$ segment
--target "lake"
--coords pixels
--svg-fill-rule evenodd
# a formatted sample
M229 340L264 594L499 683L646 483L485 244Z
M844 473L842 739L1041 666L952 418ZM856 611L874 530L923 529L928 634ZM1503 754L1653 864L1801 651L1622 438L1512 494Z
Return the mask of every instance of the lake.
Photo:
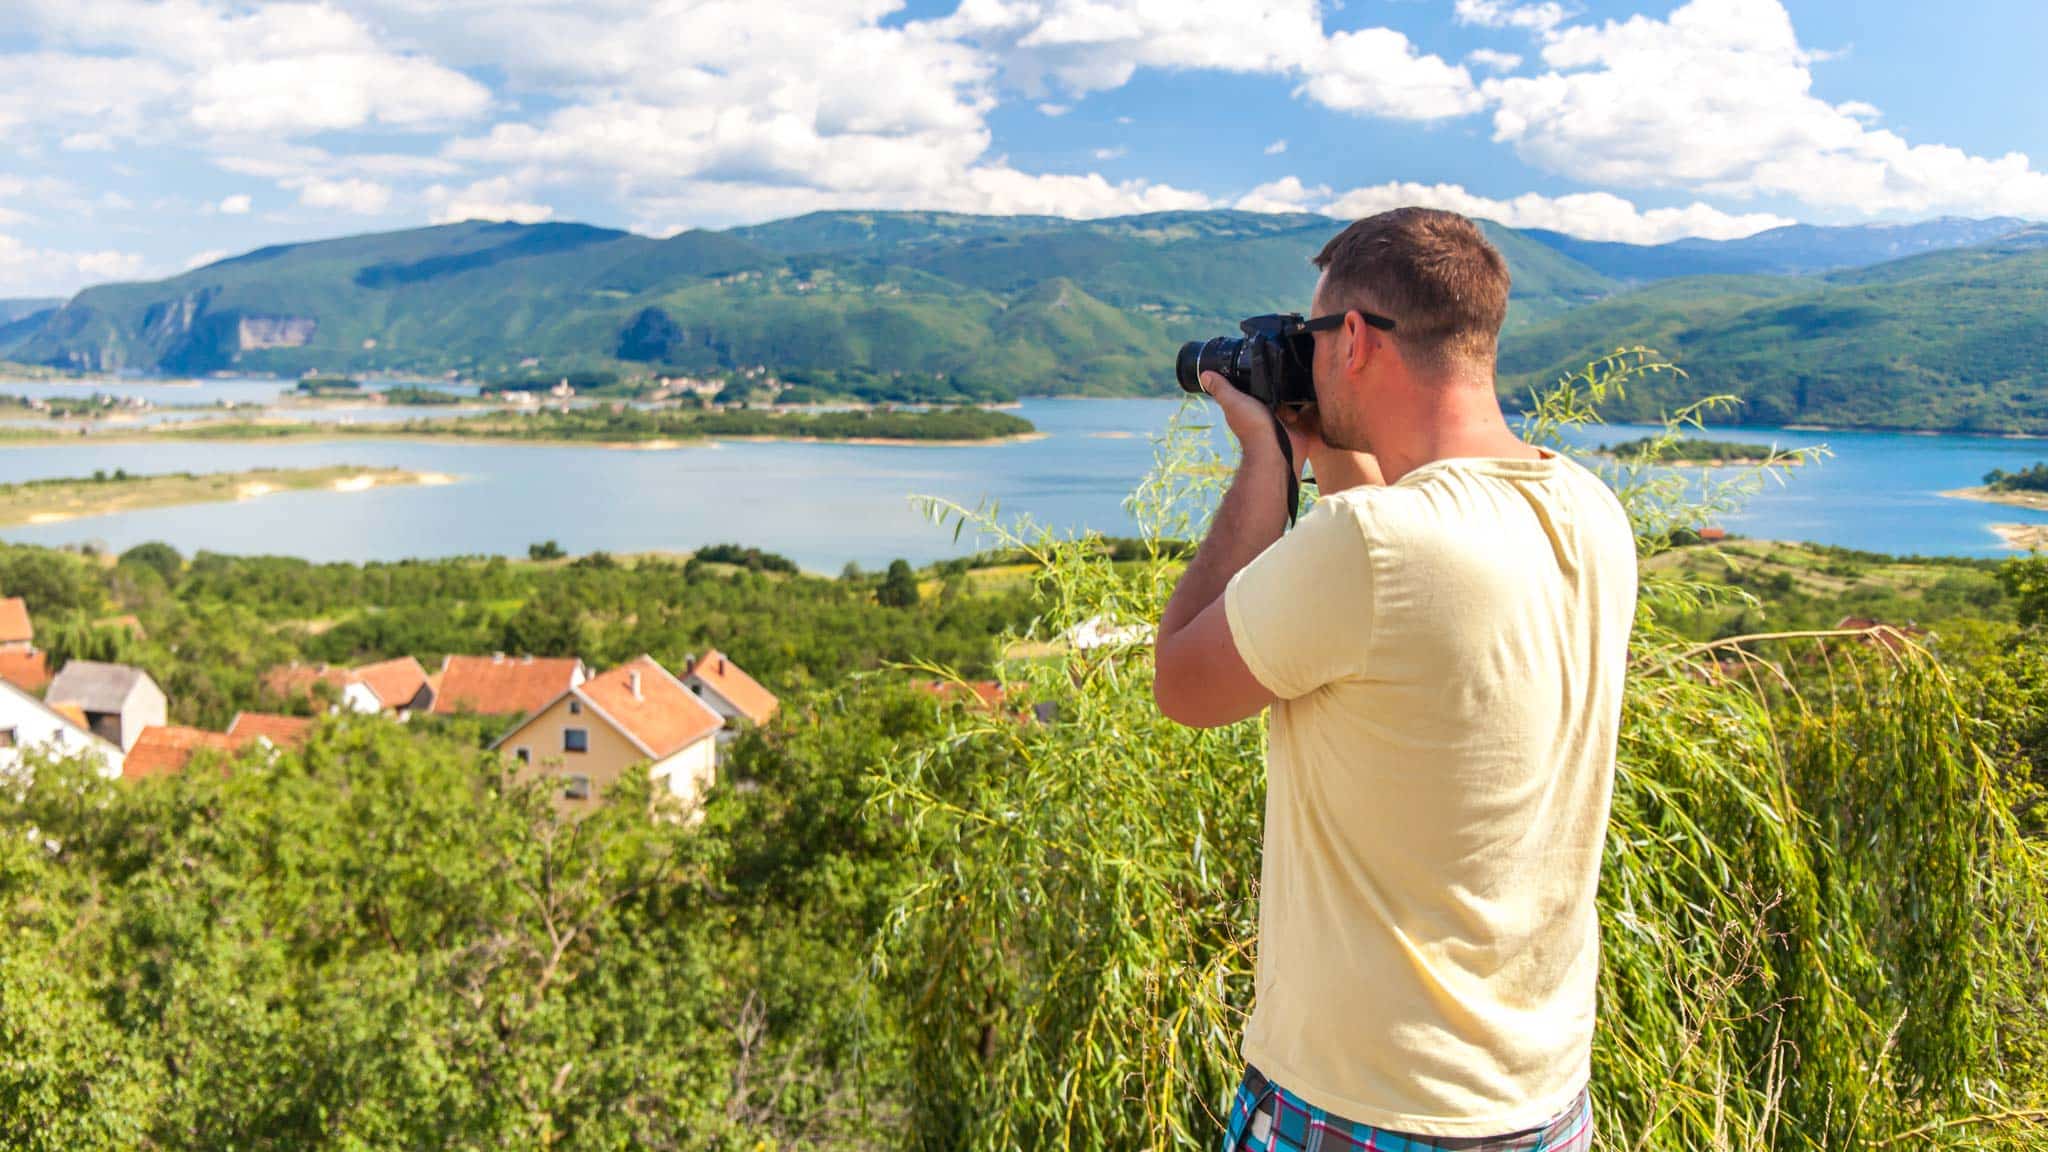
M185 552L271 553L338 561L475 554L523 555L531 543L552 539L571 552L685 550L713 542L738 542L779 552L816 571L837 572L848 560L873 569L899 556L919 563L974 550L976 540L933 525L911 504L913 495L998 504L1006 520L1021 515L1059 530L1135 531L1121 504L1152 463L1153 441L1180 407L1178 400L1038 399L1017 410L1046 434L1042 440L981 446L880 446L819 443L718 443L658 451L359 439L322 443L74 444L0 447L0 483L121 469L141 473L356 464L448 473L459 479L448 486L278 494L240 503L157 509L0 531L9 540L50 545L92 542L117 551L147 540L165 540ZM1881 552L1990 556L2009 555L1988 526L1995 522L2048 523L2048 513L1942 498L1939 491L1973 485L1991 468L2014 470L2048 459L2048 442L1979 437L1743 428L1715 432L1717 438L1832 448L1834 457L1793 471L1721 523L1744 536L1815 541ZM196 387L0 384L0 392L31 394L136 391L163 405L268 400L281 390L275 381L209 381ZM1608 426L1573 439L1590 448L1643 434L1638 426Z

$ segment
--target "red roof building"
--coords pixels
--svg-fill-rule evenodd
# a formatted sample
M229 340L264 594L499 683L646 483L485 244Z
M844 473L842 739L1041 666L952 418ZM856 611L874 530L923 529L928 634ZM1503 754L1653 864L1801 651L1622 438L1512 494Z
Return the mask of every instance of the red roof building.
M485 715L534 714L567 691L584 682L589 673L577 658L542 658L496 654L490 657L451 655L444 659L433 694L432 711L437 714L452 714L465 711Z
M779 700L715 648L691 662L681 681L726 717L743 720L757 726L767 724L779 708Z
M31 693L40 693L49 683L51 676L46 653L32 648L0 648L0 679Z
M126 780L181 773L200 751L212 750L230 757L251 740L190 727L165 725L145 727L124 758L122 775Z
M316 721L312 718L257 712L239 712L227 728L227 736L243 740L263 739L278 748L294 748L304 743Z
M33 627L25 601L20 597L0 598L0 646L11 648L25 648L33 643Z

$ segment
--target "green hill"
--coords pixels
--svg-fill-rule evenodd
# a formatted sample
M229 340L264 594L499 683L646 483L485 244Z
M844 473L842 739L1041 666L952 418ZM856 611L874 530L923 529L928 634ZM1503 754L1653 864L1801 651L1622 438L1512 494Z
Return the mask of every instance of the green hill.
M1743 398L1733 423L1806 422L1855 427L2048 433L2048 251L2039 228L1973 248L1922 255L1821 280L1759 277L1705 277L1669 281L1602 301L1515 334L1502 342L1502 390L1516 396L1617 346L1645 344L1658 348L1692 373L1689 380L1652 382L1637 388L1610 413L1619 418L1644 418L1702 394L1729 393Z
M833 212L723 232L691 231L663 240L576 224L461 224L260 249L156 283L107 285L82 292L58 311L0 332L0 359L99 371L350 373L388 369L494 375L600 368L703 372L759 366L796 374L829 391L834 375L971 381L973 393L1170 391L1172 357L1180 341L1233 332L1238 318L1259 312L1304 309L1315 276L1309 258L1339 225L1325 217L1181 211L1096 221L915 212ZM1517 270L1511 321L1524 326L1604 296L1614 284L1557 252L1504 229L1491 230Z

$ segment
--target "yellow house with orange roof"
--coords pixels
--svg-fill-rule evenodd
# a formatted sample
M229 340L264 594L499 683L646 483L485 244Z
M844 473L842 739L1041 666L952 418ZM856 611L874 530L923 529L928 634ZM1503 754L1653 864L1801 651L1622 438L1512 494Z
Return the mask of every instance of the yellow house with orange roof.
M558 783L553 796L558 809L569 812L588 810L602 802L603 791L630 771L644 770L657 782L657 791L691 809L698 807L715 779L717 736L725 725L721 716L651 657L644 656L567 688L491 746L517 762L516 777L523 781L551 775Z

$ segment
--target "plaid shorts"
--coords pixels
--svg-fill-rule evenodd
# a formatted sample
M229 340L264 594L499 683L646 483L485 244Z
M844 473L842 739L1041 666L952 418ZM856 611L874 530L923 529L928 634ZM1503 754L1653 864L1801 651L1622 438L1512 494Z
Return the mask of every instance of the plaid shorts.
M1587 1152L1592 1146L1592 1121L1589 1094L1584 1090L1570 1106L1544 1126L1514 1133L1485 1137L1436 1137L1398 1133L1342 1118L1308 1104L1248 1066L1230 1113L1223 1152Z

